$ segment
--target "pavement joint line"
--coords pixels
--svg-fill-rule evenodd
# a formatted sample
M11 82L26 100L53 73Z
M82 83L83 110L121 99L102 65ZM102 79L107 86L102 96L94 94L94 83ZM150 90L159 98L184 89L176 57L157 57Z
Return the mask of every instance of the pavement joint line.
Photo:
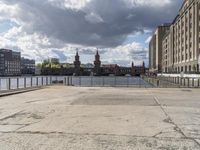
M127 137L142 138L146 138L161 139L168 139L173 140L171 139L178 140L192 140L191 138L183 137L161 137L145 136L129 135L125 135L111 134L95 133L94 134L86 133L74 133L58 132L47 132L33 131L35 132L29 131L7 131L9 132L0 131L0 133L5 134L23 134L38 135L51 135L56 134L54 135L59 134L65 136L69 135L80 136L108 136L123 137Z
M166 115L167 119L169 119L169 123L175 126L175 128L174 128L177 132L181 134L187 139L189 139L193 141L200 147L200 143L196 140L194 139L196 138L189 137L185 135L185 134L177 124L173 121L169 115L165 110L162 105L159 101L159 98L151 91L148 90L150 89L147 89L151 94L153 97L155 101L160 107L164 114Z

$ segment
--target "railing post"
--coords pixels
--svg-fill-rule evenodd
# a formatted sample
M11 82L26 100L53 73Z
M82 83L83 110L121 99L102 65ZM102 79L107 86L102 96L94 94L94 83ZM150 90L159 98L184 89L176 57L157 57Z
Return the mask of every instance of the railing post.
M104 86L104 75L102 79L103 81L103 88Z
M31 85L30 85L32 88L33 84L33 80L31 76Z
M69 76L67 76L67 84L69 87Z
M200 79L198 79L197 83L198 81L197 85L199 88L200 84Z
M11 79L9 77L7 80L7 90L11 90Z
M48 77L46 75L46 86L48 86Z
M44 83L43 82L43 75L41 79L42 87Z
M24 77L24 88L26 88L26 77Z
M64 77L64 84L66 87L67 83L67 79L68 78Z
M157 81L157 87L161 86L160 85L160 81L158 79Z
M52 76L50 76L50 83L52 86Z
M81 77L79 75L79 86L81 86Z
M91 87L93 87L93 77L91 75Z
M182 76L180 79L180 84L182 87Z
M194 87L194 78L192 78L192 87Z
M129 87L129 84L128 86L129 82L129 78L127 76L127 87Z
M188 77L188 89L190 86L190 79Z
M184 88L186 86L186 82L184 77Z
M117 82L117 77L115 75L114 80L114 87L117 87L117 84L116 86Z
M38 77L36 77L36 84L37 88L39 84L38 81Z
M19 89L19 78L17 76L17 89Z

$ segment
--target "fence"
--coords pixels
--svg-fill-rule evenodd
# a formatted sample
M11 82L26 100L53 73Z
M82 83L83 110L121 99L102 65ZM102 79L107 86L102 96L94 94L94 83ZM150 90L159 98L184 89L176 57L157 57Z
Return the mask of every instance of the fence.
M46 77L41 76L39 77L1 77L0 80L0 91L4 91L20 89L24 89L34 87L46 86L51 84L53 80L53 78L52 77L44 76Z
M142 88L153 87L141 78L139 77L95 77L89 76L91 77L69 77L65 78L65 82L63 82L67 85L75 86L86 87L129 87Z
M93 77L91 76L87 77L79 76L81 77L69 76L39 76L37 77L0 77L0 91L7 91L11 90L24 89L33 87L37 87L46 86L59 83L66 86L70 86L89 87L122 87L143 88L151 88L155 87L160 88L196 88L200 87L200 78L192 78L170 77L148 77L144 76L140 78L141 77Z
M0 78L0 91L14 90L19 89L23 89L27 88L45 86L59 83L67 86L71 86L90 87L129 87L142 88L153 87L145 81L139 77L93 77L91 76L87 77L79 76L81 77L69 76L40 76L38 77L6 77Z
M142 78L147 82L150 84L151 84L155 87L164 88L199 88L200 86L200 78L196 78L182 77L149 77L143 76Z

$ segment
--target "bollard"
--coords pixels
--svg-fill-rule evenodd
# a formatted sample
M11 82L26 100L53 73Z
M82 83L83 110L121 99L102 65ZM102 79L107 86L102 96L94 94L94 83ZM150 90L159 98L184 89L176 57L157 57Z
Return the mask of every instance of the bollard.
M198 88L200 85L200 79L198 79L197 84Z

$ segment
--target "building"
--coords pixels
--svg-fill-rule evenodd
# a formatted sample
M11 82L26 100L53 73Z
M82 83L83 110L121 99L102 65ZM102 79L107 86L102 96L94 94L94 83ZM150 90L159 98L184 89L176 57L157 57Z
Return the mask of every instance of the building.
M5 49L0 49L0 76L16 76L21 75L21 56L20 52L15 52L11 50Z
M157 53L159 45L157 41L157 34L154 34L149 44L149 72L153 72L160 73L160 72L167 73L182 73L180 72L189 73L199 73L200 53L200 0L185 0L184 1L180 9L178 14L168 29L163 32L165 36L159 36L162 40L162 57ZM157 68L157 63L162 59L162 71L160 71L159 66Z
M158 73L162 72L162 42L164 35L165 37L166 32L168 32L170 28L170 24L164 24L162 25L157 27L157 28L153 35L149 44L149 66L150 72L154 73Z
M77 50L74 63L74 75L76 76L80 76L81 74L81 66L80 68L81 64L80 59L78 52Z
M23 57L21 59L21 74L24 75L34 75L35 73L35 60L27 59Z
M95 56L94 67L94 71L93 69L94 75L99 76L101 75L101 65L100 56L98 50L97 51Z
M199 66L198 62L200 51L200 33L199 35L200 29L200 1L198 0L185 0L180 10L178 15L172 23L170 32L167 36L171 36L172 40L169 43L170 47L169 51L171 51L170 58L166 59L167 63L171 64L171 56L173 60L173 66L167 66L168 69L163 71L170 73L172 72L181 73L179 72L191 73L198 73L199 71Z

